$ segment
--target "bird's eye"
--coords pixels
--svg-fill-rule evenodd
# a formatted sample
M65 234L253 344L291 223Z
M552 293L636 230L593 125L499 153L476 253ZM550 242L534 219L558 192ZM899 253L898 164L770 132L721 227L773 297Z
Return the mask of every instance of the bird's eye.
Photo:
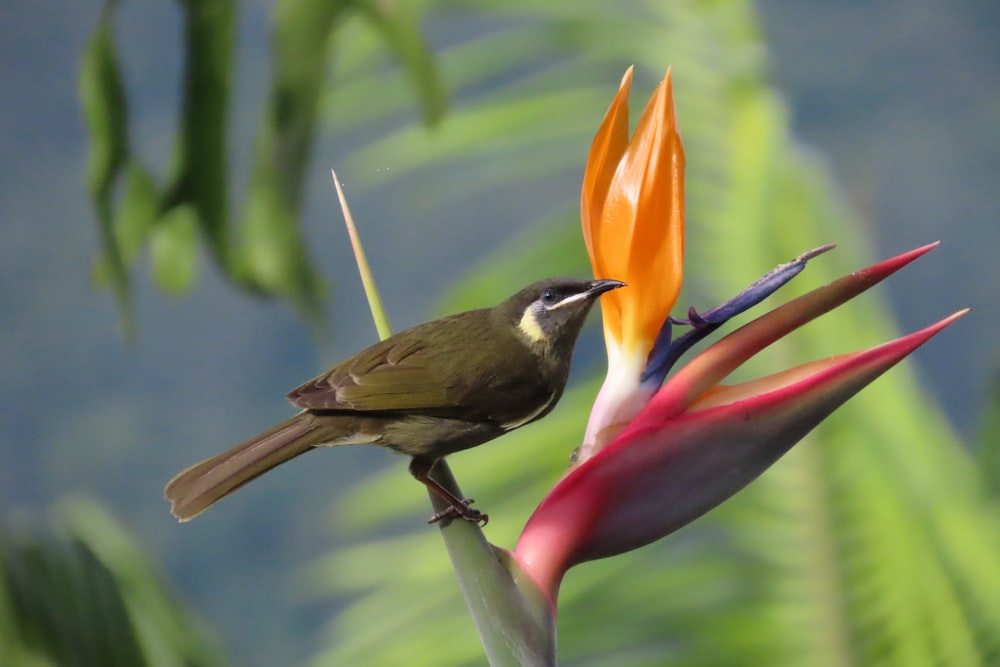
M540 298L543 304L548 305L555 304L558 300L558 294L554 289L550 288L546 288L541 294Z

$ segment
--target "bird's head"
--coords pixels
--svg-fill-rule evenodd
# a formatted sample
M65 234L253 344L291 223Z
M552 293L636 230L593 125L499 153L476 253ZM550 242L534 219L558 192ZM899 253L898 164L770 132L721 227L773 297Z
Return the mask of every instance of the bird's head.
M616 280L588 280L572 278L550 278L529 285L496 308L497 312L516 327L518 334L532 347L546 350L571 352L586 317L598 297L605 292L624 286L623 282Z

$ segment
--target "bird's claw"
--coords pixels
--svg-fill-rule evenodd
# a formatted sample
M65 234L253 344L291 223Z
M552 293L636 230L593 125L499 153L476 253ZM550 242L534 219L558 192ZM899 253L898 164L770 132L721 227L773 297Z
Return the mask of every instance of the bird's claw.
M432 516L428 523L433 524L459 517L465 520L477 523L484 527L489 522L489 515L471 507L471 504L475 502L474 498L461 499L460 504L452 504L444 510Z

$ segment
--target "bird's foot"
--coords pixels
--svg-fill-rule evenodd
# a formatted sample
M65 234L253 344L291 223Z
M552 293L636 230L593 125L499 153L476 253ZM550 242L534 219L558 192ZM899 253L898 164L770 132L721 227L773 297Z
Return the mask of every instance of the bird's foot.
M459 504L452 504L444 510L435 514L427 523L433 524L459 517L465 520L477 523L484 527L489 522L489 515L471 507L471 504L476 501L472 498L467 499L462 499Z

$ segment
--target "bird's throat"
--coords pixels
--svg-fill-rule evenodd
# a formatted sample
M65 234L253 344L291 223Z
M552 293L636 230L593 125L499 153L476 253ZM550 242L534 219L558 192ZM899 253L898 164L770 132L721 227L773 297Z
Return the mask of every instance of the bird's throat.
M533 310L529 308L525 310L519 323L518 327L522 334L532 343L536 344L545 341L546 337L541 327Z

